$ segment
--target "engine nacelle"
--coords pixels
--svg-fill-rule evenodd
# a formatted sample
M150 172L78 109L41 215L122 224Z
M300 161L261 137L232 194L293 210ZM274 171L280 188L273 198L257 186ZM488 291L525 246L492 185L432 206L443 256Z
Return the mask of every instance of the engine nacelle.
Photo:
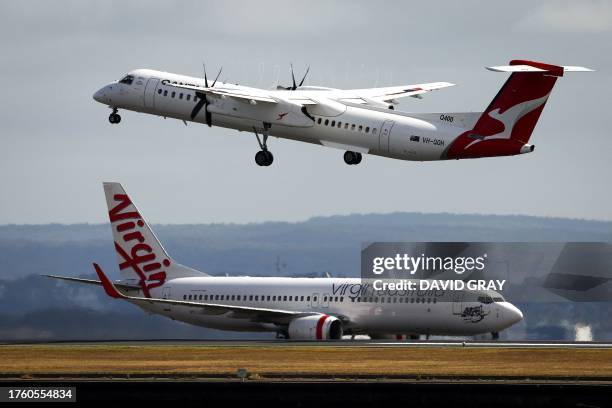
M341 339L343 334L342 323L338 318L326 315L313 315L294 319L289 323L288 330L289 338L295 340L318 340Z
M534 151L535 149L535 145L526 144L522 146L520 150L520 154L530 153Z

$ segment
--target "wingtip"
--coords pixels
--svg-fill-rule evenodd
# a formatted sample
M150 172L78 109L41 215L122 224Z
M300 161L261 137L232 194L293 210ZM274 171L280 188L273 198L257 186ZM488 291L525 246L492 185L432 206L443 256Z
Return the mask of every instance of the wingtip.
M92 263L107 295L113 298L122 298L124 297L116 288L111 281L110 281L101 268L97 263Z

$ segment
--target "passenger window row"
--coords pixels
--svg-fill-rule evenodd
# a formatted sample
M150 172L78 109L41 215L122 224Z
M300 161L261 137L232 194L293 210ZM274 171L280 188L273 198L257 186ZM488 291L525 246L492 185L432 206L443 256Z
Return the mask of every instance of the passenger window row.
M324 119L319 116L316 120L317 124L336 128L340 129L344 128L346 130L357 131L361 132L365 131L366 134L370 133L370 126L357 125L353 123L349 124L348 122L343 122L334 120ZM373 135L377 135L377 128L372 128L371 131Z
M304 302L302 301L310 302L311 296L273 295L244 295L202 294L197 295L195 294L190 294L188 295L183 295L183 300L195 300L214 301L218 300L233 301L289 301L295 302L298 301ZM314 301L316 301L317 297L313 297Z
M178 95L178 99L182 100L185 95L185 100L190 101L191 99L192 94L188 93L181 93L183 92L177 93L176 91L172 91L170 94L170 98L174 98ZM162 95L162 91L165 98L169 94L168 90L162 90L161 88L156 92L160 95ZM193 102L197 102L198 98L196 95L193 95Z
M437 303L437 298L419 298L387 297L357 297L352 299L353 302L362 303L433 303Z

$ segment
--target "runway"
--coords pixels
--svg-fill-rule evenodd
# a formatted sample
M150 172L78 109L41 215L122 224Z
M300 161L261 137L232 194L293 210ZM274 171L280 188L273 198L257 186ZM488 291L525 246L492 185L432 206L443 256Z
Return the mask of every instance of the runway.
M149 346L155 345L164 346L236 347L251 347L255 346L276 347L371 347L383 348L388 347L412 348L421 347L428 348L433 347L448 348L548 348L587 349L591 348L600 349L607 349L612 348L612 342L579 342L557 341L490 341L468 340L413 340L407 341L369 340L305 341L280 340L205 340L183 339L114 339L101 341L95 340L71 340L43 341L21 340L0 342L0 345L75 345L102 345Z

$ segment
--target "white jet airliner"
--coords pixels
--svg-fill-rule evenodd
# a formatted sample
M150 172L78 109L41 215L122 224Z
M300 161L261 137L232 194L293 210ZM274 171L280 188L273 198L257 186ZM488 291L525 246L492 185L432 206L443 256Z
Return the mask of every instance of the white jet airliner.
M351 165L361 163L363 153L405 160L424 161L517 155L532 152L535 146L528 143L533 130L557 78L569 71L592 71L582 67L558 66L523 60L512 60L508 66L487 67L493 71L511 73L510 77L484 112L454 113L407 113L395 111L393 107L399 98L409 96L420 98L423 93L454 85L447 82L430 83L379 88L344 90L303 85L305 76L297 85L292 71L293 83L291 87L267 90L218 82L217 78L210 84L205 74L203 79L146 69L138 69L130 72L120 80L104 86L93 95L94 100L109 106L112 110L108 120L113 124L120 123L118 108L178 119L186 123L190 121L255 133L260 149L254 158L259 166L269 166L274 160L267 143L269 135L345 150L344 161Z
M276 332L277 336L297 340L341 339L343 335L367 334L374 338L392 338L422 335L472 335L490 333L497 339L499 332L520 321L523 317L521 311L495 291L441 291L375 291L371 283L353 278L224 277L214 277L179 264L168 255L147 223L119 183L103 183L122 280L112 283L98 264L93 264L100 280L46 275L51 277L77 282L102 285L109 297L125 300L138 306L146 311L193 324L222 330Z

